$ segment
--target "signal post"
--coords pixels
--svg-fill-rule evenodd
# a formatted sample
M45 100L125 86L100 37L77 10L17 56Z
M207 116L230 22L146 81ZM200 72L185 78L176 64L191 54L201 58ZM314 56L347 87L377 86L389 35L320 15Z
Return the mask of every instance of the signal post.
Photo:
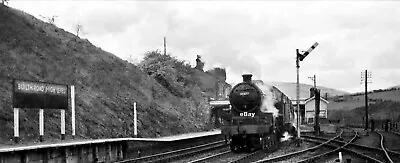
M299 51L299 49L296 49L296 61L297 77L296 92L297 110L297 132L298 146L300 146L300 126L300 121L301 123L300 116L300 102L299 98L300 94L299 77L299 69L300 67L299 62L304 60L305 57L318 46L318 43L316 41L304 54L300 54Z

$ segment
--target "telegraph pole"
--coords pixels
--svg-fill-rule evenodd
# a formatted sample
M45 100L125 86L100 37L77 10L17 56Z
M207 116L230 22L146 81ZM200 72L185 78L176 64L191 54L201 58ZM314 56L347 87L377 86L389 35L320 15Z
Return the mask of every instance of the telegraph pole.
M312 80L313 80L314 84L314 88L316 88L316 75L312 76L314 77L307 77Z
M299 98L300 94L299 77L299 71L300 65L299 67L299 62L304 60L305 57L314 49L315 49L318 44L316 41L304 54L300 54L299 51L299 49L296 49L296 59L297 77L297 89L296 94L297 100L297 137L299 141L300 139L300 120L300 102ZM300 143L300 141L298 144L299 147Z
M367 79L370 79L372 74L366 70L364 71L366 72L361 72L361 84L364 80L365 88L365 129L367 132L368 128L369 125L368 124L368 95L367 84L370 83L371 83L371 81Z
M164 37L164 55L166 55L166 37Z

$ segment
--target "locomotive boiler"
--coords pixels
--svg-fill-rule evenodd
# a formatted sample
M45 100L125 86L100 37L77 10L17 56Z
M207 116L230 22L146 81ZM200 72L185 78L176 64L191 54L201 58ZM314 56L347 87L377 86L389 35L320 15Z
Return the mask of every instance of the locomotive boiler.
M296 134L294 126L294 110L291 101L285 94L275 87L266 86L262 81L255 81L251 80L252 74L243 74L243 82L242 82L234 86L229 94L230 110L225 116L224 122L221 128L222 133L230 144L230 147L233 152L243 149L248 149L252 150L261 148L262 149L275 147L278 143L284 132L287 132L293 136Z

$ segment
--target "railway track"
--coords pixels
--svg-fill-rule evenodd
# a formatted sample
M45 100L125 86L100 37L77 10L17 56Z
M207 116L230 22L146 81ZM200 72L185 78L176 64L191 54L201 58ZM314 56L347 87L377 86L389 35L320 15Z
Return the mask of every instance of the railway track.
M198 159L188 162L191 163L196 163L203 162L211 160L222 157L226 155L228 155L234 153L229 150L226 151L223 151L219 153L212 155L208 156Z
M400 136L398 133L388 132L376 132L379 134L380 138L380 146L381 152L384 152L386 157L386 161L389 162L400 162L400 156L399 147L400 141L399 143L400 138Z
M304 154L308 152L310 152L314 151L319 148L342 136L342 135L344 132L342 129L341 132L336 136L323 142L320 144L303 150L290 153L274 157L261 160L255 162L257 163L274 162L276 162L290 159L297 156ZM308 135L307 137L309 137Z
M315 150L323 146L331 148L332 150L315 155L305 159L299 161L295 161L291 160L293 162L297 162L301 163L308 162L321 162L330 158L334 158L332 157L339 152L343 152L344 154L349 155L353 158L360 159L364 162L376 162L380 163L387 162L391 162L390 159L386 157L392 156L394 158L400 158L400 153L382 148L384 147L383 140L383 135L380 140L381 142L381 148L371 147L355 144L353 143L359 136L356 130L355 133L351 139L347 141L335 140L343 136L343 130L339 135L331 139L318 137L308 136L303 136L303 140L310 142L318 143L319 145L299 151L279 156L258 161L256 162L276 162L285 160L289 160L293 158ZM393 162L400 162L396 159L394 161L392 158L392 163Z
M400 162L400 153L395 151L387 150L384 143L384 136L380 133L376 133L381 136L380 137L380 148L366 146L352 143L355 139L353 139L348 142L341 141L337 140L331 140L341 145L341 147L328 145L332 147L330 148L335 148L336 149L329 153L322 154L319 156L314 156L317 157L325 157L334 153L337 152L341 151L356 157L363 159L364 161L373 162L383 163L384 162ZM301 162L316 162L311 159L300 161ZM325 139L323 138L317 138L320 139Z
M386 137L388 142L387 145L387 149L394 151L400 152L400 133L391 131L389 132L385 132L383 133L385 137Z
M190 163L195 163L206 162L208 163L212 162L223 163L232 163L249 162L254 159L260 159L258 158L265 155L265 151L263 150L259 150L249 153L234 153L230 151L226 151L213 155L205 157L189 162Z
M332 154L339 151L343 152L352 156L352 158L362 159L364 163L365 162L372 162L383 163L384 158L380 155L375 152L377 151L372 151L368 150L372 147L364 148L366 146L362 146L355 144L351 143L356 139L351 139L351 140L347 142L343 141L333 140L336 144L337 143L341 145L337 146L330 144L328 144L325 146L335 149L331 151L333 152L327 153L325 155L321 155L318 157L325 157L325 158L329 155L327 154ZM314 162L316 161L310 160L307 162ZM325 139L323 138L317 138L320 139ZM302 162L306 162L304 161L299 161Z
M384 152L381 148L373 147L357 144L351 143L346 146L348 150L362 151L364 152L359 152L367 155L375 155L384 153ZM390 150L386 150L388 154L395 158L397 157L400 158L400 153L395 151ZM345 144L346 142L335 140L338 142L342 144ZM376 157L380 157L380 159L381 159L385 158L381 156L374 156ZM395 161L395 162L399 162L400 160L399 161ZM396 158L395 160L397 160Z
M388 152L385 147L385 143L384 145L385 140L384 136L379 132L376 132L379 134L380 138L380 145L382 150L385 155L385 161L392 163L393 163L393 161L391 157L392 156L389 156Z
M344 136L344 132L342 129L341 132L332 138L327 138L308 136L302 136L302 140L318 144L318 145L299 151L290 153L283 155L256 161L256 163L265 162L274 162L286 160L311 152L311 153L322 147L329 147L331 150L321 153L319 149L319 154L314 154L309 158L294 162L319 162L332 157L339 152L341 152L354 158L369 162L376 162L380 163L387 162L400 162L400 152L391 150L385 147L386 143L385 138L385 134L375 132L380 138L380 147L372 147L353 143L359 137L357 132L354 130L354 135L346 141L340 140ZM189 160L184 162L196 163L201 162L220 162L233 163L254 161L264 157L260 155L266 155L265 151L261 150L250 153L233 153L228 149L222 149L227 146L223 141L219 141L213 143L167 152L148 156L121 161L117 163L136 162L169 162L183 158L210 152L211 150L212 155L203 156L195 160Z
M400 133L399 132L391 131L389 132L398 136L400 136Z
M330 151L305 159L297 162L301 163L316 162L332 156L341 150L343 150L347 145L351 143L356 139L359 137L358 133L356 130L355 133L353 137L347 142L346 142L342 145L336 141L334 140L330 141L330 142L325 144L325 146L330 146L328 147L333 148L335 149ZM326 139L322 139L315 137L321 141L326 141ZM340 144L337 146L332 144ZM307 140L307 141L311 141L309 140ZM311 140L312 141L312 138Z
M210 143L193 147L166 152L147 156L136 158L128 159L121 161L115 162L118 163L129 163L144 162L148 163L149 162L155 163L156 162L168 162L182 158L186 157L191 156L205 152L222 148L229 146L224 142L226 141L218 141L216 142Z

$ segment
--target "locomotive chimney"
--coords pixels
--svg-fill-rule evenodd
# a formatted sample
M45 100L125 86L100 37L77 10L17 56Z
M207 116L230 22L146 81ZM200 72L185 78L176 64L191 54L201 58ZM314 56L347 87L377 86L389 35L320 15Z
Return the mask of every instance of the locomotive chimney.
M252 78L252 74L244 74L242 75L243 79L243 82L251 82Z

